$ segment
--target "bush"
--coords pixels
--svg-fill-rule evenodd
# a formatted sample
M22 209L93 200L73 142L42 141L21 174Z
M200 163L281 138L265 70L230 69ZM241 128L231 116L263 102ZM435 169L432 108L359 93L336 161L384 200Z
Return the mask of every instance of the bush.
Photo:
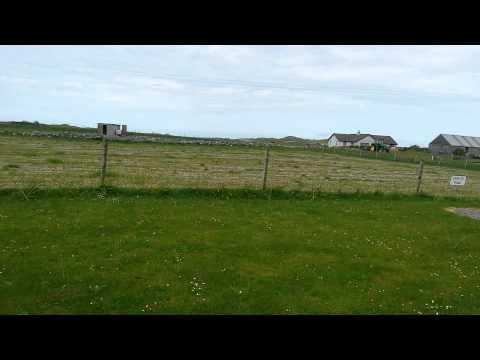
M63 163L63 161L59 159L54 158L50 158L46 160L48 161L47 162L50 164L59 164Z
M20 166L16 164L8 164L4 166L3 169L5 170L12 169L16 169L20 168Z
M466 153L464 149L458 148L454 150L453 155L457 157L461 157L465 156Z
M423 148L417 145L414 145L407 148L410 150L412 150L425 152L429 152L431 150L428 148Z

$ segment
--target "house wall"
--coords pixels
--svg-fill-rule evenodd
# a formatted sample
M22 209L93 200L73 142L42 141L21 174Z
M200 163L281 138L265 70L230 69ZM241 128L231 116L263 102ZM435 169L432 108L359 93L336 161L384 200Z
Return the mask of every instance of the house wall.
M470 148L468 152L468 155L471 156L480 156L480 148Z
M456 149L466 150L466 148L461 146L455 146L439 144L430 144L429 148L433 155L440 155L445 154L449 155L453 154ZM467 155L472 156L472 155L479 156L480 156L480 148L468 148Z
M336 136L332 136L329 140L328 142L328 146L331 147L340 147L344 146L344 143L338 140Z
M97 132L99 135L103 135L103 126L106 125L107 127L107 131L106 136L117 136L117 130L120 130L120 125L104 124L99 123L97 126Z
M360 144L368 143L370 146L373 143L375 143L375 140L370 136L368 136L358 141L353 144L355 146L360 146Z
M448 154L452 154L457 148L461 148L464 149L461 147L456 147L449 145L439 143L433 144L435 143L431 143L429 147L433 155Z
M430 144L429 148L433 155L440 155L445 154L449 155L453 154L456 149L466 150L466 148L461 146L455 146L439 144ZM467 155L470 156L480 156L480 148L468 148Z
M429 148L433 155L437 155L446 154L450 155L451 154L458 148L464 149L462 148L464 147L456 147L449 144L442 135L438 135L429 145Z
M117 134L117 130L120 130L120 126L111 125L107 125L107 136L116 136Z

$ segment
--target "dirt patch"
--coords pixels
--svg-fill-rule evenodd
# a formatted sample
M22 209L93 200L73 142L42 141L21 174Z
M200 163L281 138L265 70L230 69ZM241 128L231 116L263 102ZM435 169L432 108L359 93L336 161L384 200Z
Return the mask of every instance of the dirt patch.
M478 220L480 220L480 209L470 208L446 208L445 210L456 214L461 216L465 216Z

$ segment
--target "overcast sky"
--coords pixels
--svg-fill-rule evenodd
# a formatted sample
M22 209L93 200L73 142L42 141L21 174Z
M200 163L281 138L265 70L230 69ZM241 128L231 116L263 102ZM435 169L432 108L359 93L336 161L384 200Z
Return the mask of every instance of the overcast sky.
M72 124L80 126L96 126L97 122L125 123L132 130L199 136L255 137L266 136L282 137L290 135L313 139L326 138L333 132L361 132L393 136L401 145L426 145L440 133L447 133L480 136L480 46L0 46L0 121L21 120Z

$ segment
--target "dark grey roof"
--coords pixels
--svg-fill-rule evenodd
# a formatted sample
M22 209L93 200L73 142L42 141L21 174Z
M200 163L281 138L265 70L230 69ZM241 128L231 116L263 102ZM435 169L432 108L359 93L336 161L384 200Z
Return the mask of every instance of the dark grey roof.
M383 143L389 145L398 145L396 141L390 136L378 135L370 135L376 140L383 140Z
M331 137L335 136L339 141L346 142L356 142L369 135L363 134L345 134L333 133Z
M471 147L476 148L480 148L480 137L463 136L459 135L441 134L442 137L452 146Z
M383 140L383 143L387 145L397 145L397 143L392 137L388 136L381 135L363 134L343 134L335 133L330 137L335 136L339 141L346 142L356 142L368 136L370 136L376 140Z

